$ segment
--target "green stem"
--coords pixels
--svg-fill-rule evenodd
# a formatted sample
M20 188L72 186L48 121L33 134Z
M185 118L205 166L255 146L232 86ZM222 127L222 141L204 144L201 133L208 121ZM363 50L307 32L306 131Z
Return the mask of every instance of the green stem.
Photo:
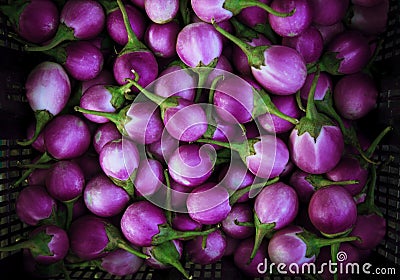
M387 134L388 133L394 129L390 126L388 126L376 137L369 147L365 152L367 158L371 158L376 149L378 145Z
M308 97L307 102L306 113L306 117L312 120L313 120L317 119L319 114L318 112L314 101L315 93L320 73L319 69L318 69L313 79L312 83Z
M269 46L262 46L254 47L244 42L237 37L231 34L222 28L218 26L218 25L215 21L211 21L215 29L225 37L231 41L235 44L244 52L248 59L249 65L252 67L259 68L263 65L265 65L264 52L265 50L269 48Z
M66 206L67 210L67 216L66 223L65 227L67 231L68 231L72 222L73 218L73 210L74 204L78 199L79 197L76 198L69 201L65 201L64 204Z
M340 243L336 243L336 244L331 245L331 259L333 263L337 263L337 255L339 251ZM338 280L338 272L336 269L336 273L334 275L334 280Z
M276 178L271 179L266 182L263 182L255 184L250 185L238 190L237 190L230 196L229 201L229 202L231 206L235 204L240 198L251 190L255 190L261 188L263 188L270 185L275 183L279 181L280 178L278 177L274 177Z
M252 7L256 6L264 10L273 15L280 17L287 17L292 15L295 13L295 9L291 10L289 13L279 12L273 9L269 6L264 3L261 2L256 0L248 0L244 1L240 0L225 0L224 4L224 8L230 11L235 15L237 15L242 10L245 8Z
M355 236L345 236L347 237L342 237L330 239L318 238L315 239L314 242L318 248L319 248L336 244L339 244L345 242L349 242L358 240L359 238Z
M34 245L35 245L33 241L31 240L24 240L26 241L19 242L9 246L5 247L0 247L0 252L8 252L15 251L27 248L27 249L31 249L35 247Z
M300 90L296 92L296 100L298 107L301 111L306 112L306 110L303 105L302 103L301 94Z
M126 241L121 240L117 242L118 249L119 248L129 252L134 255L138 256L139 258L148 259L149 257L149 256L141 252L134 249L125 242Z
M129 50L129 51L136 50L148 50L148 48L143 43L139 41L131 26L127 12L124 5L121 0L117 0L117 2L122 14L125 27L127 32L128 38L128 42L124 48L124 50L130 49Z
M37 110L39 111L35 111L35 116L36 124L34 134L32 138L28 140L22 141L17 141L17 144L23 146L28 146L33 144L37 139L39 135L43 130L47 123L48 123L52 120L53 116L49 111L45 110Z
M255 103L254 101L256 113L253 113L253 117L255 118L263 111L262 107L259 114L257 108L259 106L264 107L265 105L267 109L267 113L273 114L274 115L295 125L299 124L299 120L295 118L289 116L281 112L275 105L272 101L271 98L268 93L267 94L264 90L260 90L255 92ZM257 102L257 97L261 97L263 103L261 102Z
M66 41L70 41L77 40L77 39L74 35L74 30L71 28L62 23L60 23L56 33L52 40L49 44L42 46L26 46L25 49L27 51L40 52L49 50L55 47L61 43Z
M275 223L263 224L259 219L256 213L254 211L254 223L256 231L255 237L255 241L250 257L249 263L253 260L264 238L265 237L270 238L272 235L276 224Z
M170 179L168 169L164 169L164 176L166 183L167 187L166 198L166 208L167 206L166 213L167 221L169 225L172 225L172 221L171 202L171 193L172 191L170 183Z
M183 23L184 26L188 25L191 21L189 7L188 9L188 4L189 0L180 0L179 3L179 9L182 17Z
M21 168L38 169L48 169L53 165L51 164L22 164L20 161L19 163L18 161L17 166Z
M205 231L180 231L172 229L168 224L162 224L164 225L159 225L159 228L160 232L152 238L152 245L159 245L167 241L170 241L176 239L185 239L192 238L198 236L205 236L213 232L218 229L218 226L207 230Z
M81 113L93 115L100 116L104 117L108 119L114 123L117 124L120 120L117 113L113 113L101 111L91 110L80 107L75 105L74 110Z
M15 182L11 185L11 189L12 188L19 186L24 180L28 178L28 176L36 169L33 167L25 171L21 177ZM36 162L35 160L35 164L47 163L54 159L46 152L42 154L42 155Z
M343 186L346 185L350 185L359 183L359 181L355 180L338 181L334 181L324 178L323 175L311 174L310 174L305 177L305 178L311 185L315 187L315 189L319 189L328 186L335 185L339 185Z
M255 227L254 223L252 222L241 222L236 219L235 218L234 223L239 226L251 227Z

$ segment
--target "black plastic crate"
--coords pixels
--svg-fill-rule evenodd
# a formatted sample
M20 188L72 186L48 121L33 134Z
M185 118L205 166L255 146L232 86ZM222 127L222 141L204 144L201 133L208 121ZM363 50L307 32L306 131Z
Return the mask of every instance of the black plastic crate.
M398 276L400 272L400 0L390 0L390 7L387 30L383 35L384 41L376 63L380 73L378 77L380 92L377 108L362 121L361 127L369 136L374 137L386 126L390 125L395 129L387 135L377 149L377 160L384 161L393 155L393 160L378 173L376 194L376 204L381 210L387 220L387 230L385 238L373 253L369 262L378 267L394 267ZM10 188L11 184L22 175L22 170L18 166L18 162L27 163L33 158L34 153L30 148L17 145L16 140L24 138L26 133L26 127L34 118L24 96L24 83L29 72L42 58L38 55L33 55L22 52L18 43L9 37L10 27L6 19L0 13L0 247L7 246L13 243L21 236L29 232L30 228L21 222L16 215L14 205L17 196L23 185L16 188ZM99 270L83 269L73 269L70 274L70 279L184 279L180 273L174 269L158 271L144 266L133 276L119 277L111 275ZM247 279L234 265L232 259L226 258L219 262L211 265L203 266L186 263L184 267L194 279ZM27 275L24 271L21 252L14 252L6 253L0 252L0 279L32 279L32 275ZM264 279L303 279L303 277L267 276ZM368 279L365 275L353 275L355 279ZM393 275L386 275L385 279L399 279ZM0 4L8 2L0 0ZM376 279L372 275L370 279Z

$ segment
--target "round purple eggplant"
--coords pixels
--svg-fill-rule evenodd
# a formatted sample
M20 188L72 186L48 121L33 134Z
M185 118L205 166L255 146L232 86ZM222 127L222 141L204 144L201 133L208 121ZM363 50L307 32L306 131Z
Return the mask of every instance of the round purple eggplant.
M179 57L188 67L209 66L213 63L215 59L218 59L222 52L223 43L220 36L209 23L202 22L197 23L192 23L186 26L178 33L176 45L176 51Z
M56 159L70 159L78 157L84 154L89 148L91 141L91 137L89 129L85 122L81 118L71 114L64 114L56 117L48 123L44 132L44 138L47 152Z
M214 22L213 24L215 29L234 43L241 48L248 58L248 59L252 74L257 81L267 90L278 95L288 95L293 94L303 86L307 75L306 65L303 57L294 49L281 45L265 46L253 47L242 41L238 38L222 29Z
M93 214L87 214L73 221L69 230L70 248L72 253L73 253L82 260L93 260L107 256L109 253L117 249L123 249L141 258L147 259L148 256L134 249L131 244L124 239L120 232L120 230L107 220L104 218L99 217Z
M267 243L265 240L261 243L254 256L252 260L249 262L252 251L254 247L254 238L248 238L244 240L241 240L233 254L234 260L235 265L242 271L247 275L255 278L264 276L265 272L267 272L267 267L263 266L268 257L267 254Z
M308 0L299 0L295 1L289 0L273 0L271 3L271 8L279 12L284 13L289 13L294 10L295 10L294 14L288 17L281 17L271 14L268 15L268 19L272 29L279 35L283 37L291 37L298 36L304 32L311 24L313 19L313 12L311 4Z
M209 145L185 144L187 145L182 145L177 148L170 157L168 161L168 171L172 179L183 185L193 187L197 186L205 182L211 175L214 168L215 152L213 148Z
M229 203L229 194L227 190L221 186L211 182L209 182L195 188L192 192L188 195L186 203L189 215L194 220L202 224L207 225L211 225L216 224L223 221L227 217L231 210L231 207Z
M144 263L143 259L125 250L121 249L116 249L105 256L101 258L100 263L98 266L105 271L113 275L120 276L124 276L131 275L137 273Z
M202 224L192 219L189 214L185 213L175 213L172 219L172 227L175 229L182 231L192 231L201 230L202 228Z
M108 177L103 174L99 174L93 178L88 181L83 192L84 202L89 211L98 216L103 217L109 217L114 216L122 212L128 204L130 198L126 191L113 183Z
M360 119L369 113L377 106L378 90L376 83L368 74L362 73L355 73L357 74L347 75L341 78L336 84L333 93L334 102L338 113L343 117L352 120Z
M226 246L226 242L225 237L221 230L216 230L205 237L201 236L197 237L194 239L187 241L185 248L189 260L195 263L202 265L211 264L216 262L222 259ZM202 240L206 237L206 241Z
M140 161L136 174L134 181L135 190L137 191L137 195L146 197L151 196L159 190L163 184L164 179L163 168L162 164L158 160L147 158L145 158Z
M60 22L56 33L53 37L50 42L43 46L31 47L24 48L29 51L43 51L51 49L60 44L61 42L73 40L84 40L93 39L101 33L105 25L105 21L106 17L103 8L99 2L92 0L69 0L62 7L60 15ZM90 13L90 17L86 16Z
M354 200L350 193L341 186L331 186L317 190L313 195L308 206L308 211L311 222L321 233L327 236L337 236L345 233L351 231L351 230L356 222L357 216L357 208Z
M318 29L312 26L310 26L298 35L293 37L284 37L282 40L282 44L293 48L297 50L303 57L306 63L313 63L317 61L320 57L322 53L324 48L324 44L322 36Z
M25 83L26 95L29 105L35 113L36 124L34 134L29 140L23 141L18 141L19 144L24 146L31 145L37 138L48 122L62 111L66 105L71 95L71 83L68 75L62 66L54 62L46 61L37 65L34 69L30 71Z
M243 239L247 238L251 236L255 233L254 227L243 225L239 223L253 223L253 214L251 206L248 204L241 203L237 203L232 206L231 210L228 215L221 223L222 229L225 233L233 238L239 239Z
M144 3L145 11L150 20L158 24L164 24L169 22L173 20L177 14L179 10L179 0L146 0Z
M122 138L122 136L117 128L114 123L110 122L103 124L98 127L93 136L93 146L96 152L99 154L104 145L111 141Z
M58 226L52 225L42 225L37 227L30 231L28 240L20 241L7 247L1 247L0 252L11 251L15 251L24 248L28 248L34 259L38 263L47 265L55 263L63 260L66 256L70 248L68 235L66 231Z
M290 186L282 182L278 182L264 188L257 196L254 203L254 222L256 231L254 247L250 258L253 259L263 239L266 235L271 236L271 233L275 230L279 230L289 225L295 218L297 216L299 205L298 197L295 190Z
M325 70L329 73L335 75L339 75L343 74L347 75L356 73L362 70L368 63L371 57L371 53L367 39L363 34L356 30L346 30L339 34L332 39L326 48L326 52L321 56L321 62Z
M106 28L108 33L114 42L122 46L126 45L128 42L128 34L124 22L123 15L119 9L111 10L107 15L106 24ZM131 5L127 4L126 3L125 7L129 22L130 25L134 33L139 40L143 40L146 28L146 20L142 12L138 9Z
M31 185L22 189L18 195L16 199L15 206L17 216L20 220L28 225L35 226L40 223L42 224L47 222L45 220L50 221L55 217L58 206L57 201L49 194L44 186Z
M376 5L367 7L356 4L352 6L352 12L353 14L350 20L350 28L358 30L367 35L377 35L384 32L386 30L387 26L389 7L389 0L378 0L381 2Z
M0 11L7 16L18 35L29 42L37 44L43 43L51 39L56 33L60 18L58 9L55 3L50 0L43 0L39 1L13 1L15 5L12 4L8 5L0 5Z
M151 51L152 50L157 57L168 58L173 58L176 54L176 47L175 49L178 34L181 29L179 25L176 21L172 21L167 23L161 24L153 23L148 26L144 35L144 41Z

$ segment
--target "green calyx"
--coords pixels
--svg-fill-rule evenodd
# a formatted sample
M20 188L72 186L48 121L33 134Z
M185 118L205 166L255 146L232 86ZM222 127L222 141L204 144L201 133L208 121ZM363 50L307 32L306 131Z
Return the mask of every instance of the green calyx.
M194 237L201 236L206 236L219 228L219 224L217 226L204 231L180 231L173 229L170 225L166 224L162 224L158 226L159 230L159 233L153 236L152 241L152 245L159 245L165 242L174 240L175 239L190 239Z

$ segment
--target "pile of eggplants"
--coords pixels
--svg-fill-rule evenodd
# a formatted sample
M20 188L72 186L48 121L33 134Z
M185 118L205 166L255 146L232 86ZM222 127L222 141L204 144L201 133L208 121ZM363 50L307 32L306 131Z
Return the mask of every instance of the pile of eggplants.
M386 29L389 0L168 0L95 1L91 0L19 0L0 6L0 10L10 21L10 36L21 44L24 52L34 55L40 53L45 60L30 70L25 83L26 98L33 112L26 138L17 142L22 146L32 147L35 157L30 164L20 164L22 175L11 187L23 186L15 202L15 210L20 220L33 229L27 235L0 251L23 250L25 269L37 277L68 277L72 269L90 267L118 276L135 275L144 265L156 270L176 269L187 279L194 277L184 268L187 262L205 265L228 259L247 277L259 277L280 273L274 269L262 272L258 268L265 262L286 264L285 270L290 276L300 272L289 270L290 265L320 264L336 257L338 250L347 252L353 262L365 262L386 234L386 220L373 202L377 173L385 163L376 160L375 149L392 127L382 128L380 135L369 135L359 124L376 108L379 90L374 63L382 42L381 35ZM350 275L325 274L313 276L327 279L344 279Z

